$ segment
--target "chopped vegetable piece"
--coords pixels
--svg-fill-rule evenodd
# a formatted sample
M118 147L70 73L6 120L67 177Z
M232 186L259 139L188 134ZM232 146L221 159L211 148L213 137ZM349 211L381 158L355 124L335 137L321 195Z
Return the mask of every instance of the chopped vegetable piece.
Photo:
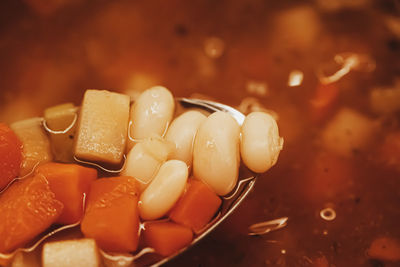
M172 155L169 159L175 159L184 161L189 167L192 165L193 151L193 143L198 129L200 125L207 117L200 112L193 110L184 113L178 117L174 119L169 127L167 132L165 136L165 139L172 142L175 146Z
M55 194L51 191L46 178L42 175L37 175L14 183L0 196L0 253L7 253L21 246L25 245L35 237L46 229L55 222L62 212L64 205L55 198Z
M11 267L40 267L40 255L37 253L28 253L20 251L21 252L16 253L12 260Z
M321 30L321 20L317 11L310 6L302 5L296 5L293 7L284 9L276 14L275 15L274 27L277 32L276 37L272 40L275 44L275 46L285 47L285 49L292 49L295 51L305 51L313 48L313 44L317 42L319 34Z
M52 160L52 156L50 148L50 143L43 129L41 124L43 119L39 118L32 118L25 120L16 122L10 125L11 128L17 135L21 141L23 146L23 158L21 166L20 176L23 176L31 172L35 166L39 163L44 163Z
M163 136L173 116L175 105L174 99L171 93L167 88L160 86L156 86L144 91L134 103L132 106L130 114L130 119L133 123L133 127L130 129L132 138L141 139L158 136Z
M115 177L111 178L103 178L92 182L90 191L87 203L87 207L81 225L81 230L86 237L94 238L101 249L108 251L115 252L128 252L135 251L138 245L139 233L138 196L138 185L134 178L130 177Z
M193 172L194 176L209 185L219 195L226 195L235 187L238 178L240 159L239 143L240 133L240 128L236 120L230 114L220 111L210 115L200 126L194 141L193 156Z
M390 114L396 112L400 110L400 86L392 88L379 88L373 89L370 93L370 101L371 107L373 111L379 114Z
M310 102L310 116L313 121L319 122L326 118L331 112L334 107L339 95L339 90L338 86L334 83L327 84L320 84L318 85Z
M398 169L396 170L400 170L400 131L396 131L396 132L389 133L385 138L382 144L379 148L379 155L384 164L393 167Z
M0 190L4 188L14 178L18 175L20 171L20 167L22 159L22 145L16 134L10 129L7 125L0 123Z
M144 237L144 241L147 246L154 248L157 253L163 256L168 256L173 254L191 243L193 236L193 234L190 228L171 222L153 222L151 223L146 223L145 228L143 232Z
M76 139L75 154L80 159L91 161L97 161L112 164L120 164L124 154L127 136L129 113L129 96L113 92L96 90L87 90L84 97L80 113L80 117Z
M321 256L319 257L315 259L314 258L313 265L311 266L316 267L328 267L330 266L328 261L325 256Z
M254 172L259 173L265 172L275 165L278 159L279 154L283 146L283 139L279 135L279 131L277 123L273 117L267 113L263 112L252 112L246 116L241 129L241 136L240 149L242 160L247 167Z
M135 145L130 151L127 156L125 167L121 174L125 176L131 176L135 178L139 183L140 187L140 191L143 191L148 185L156 174L161 164L165 162L170 154L174 149L174 144L163 139L159 138L146 138Z
M183 161L175 160L169 160L162 165L155 178L151 182L149 186L144 190L140 197L140 203L139 207L140 217L145 220L154 220L160 218L168 213L177 201L184 191L188 176L188 170L187 166Z
M97 178L97 171L94 169L85 167L75 164L47 163L37 168L36 173L39 173L45 176L49 183L51 189L55 194L56 199L60 201L64 204L64 209L61 215L56 222L63 224L70 224L78 222L82 218L83 212L83 202L84 194L87 194L89 190L91 182Z
M189 179L185 192L176 204L170 213L170 218L174 221L178 223L189 227L195 231L201 230L212 218L220 206L222 201L214 192L211 188L202 182L198 180L194 179Z
M323 146L328 150L333 152L341 156L348 157L352 156L356 152L364 151L372 140L377 130L377 124L369 118L358 112L348 108L343 108L337 112L337 113L326 126L322 133Z
M100 262L98 250L96 243L93 239L80 239L74 240L61 241L46 243L43 248L42 253L42 267L68 267L72 266L77 267L96 267L100 266Z
M77 108L71 103L63 104L48 108L44 112L44 118L48 127L54 131L63 131L72 125L77 114ZM55 156L55 159L64 162L71 162L73 158L73 148L74 138L76 127L76 122L68 131L62 134L51 134L50 137L52 150Z
M368 254L370 258L389 261L400 261L400 244L399 240L393 238L387 237L381 237L376 239L371 243L371 244L368 250Z

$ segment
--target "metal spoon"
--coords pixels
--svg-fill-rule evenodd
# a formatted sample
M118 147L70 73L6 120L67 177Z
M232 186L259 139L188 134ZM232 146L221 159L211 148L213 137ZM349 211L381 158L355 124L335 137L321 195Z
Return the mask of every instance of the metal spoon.
M212 221L195 237L190 245L171 256L161 260L153 265L158 266L168 261L177 256L198 242L217 227L219 225L239 206L250 192L254 186L257 178L257 176L253 173L242 176L246 173L240 173L239 181L234 190L229 195L222 197L223 202L219 212L213 221ZM229 114L237 121L239 125L242 125L245 118L244 114L232 107L216 102L206 100L182 98L178 100L183 106L201 108L205 110L213 112L218 111L223 111Z
M222 197L223 202L219 211L212 221L207 224L203 229L196 233L195 237L189 245L170 256L162 258L158 257L148 257L150 254L154 254L154 250L150 248L145 248L134 255L112 255L102 252L104 258L110 262L110 265L118 264L118 266L128 266L132 265L137 266L159 266L166 263L184 252L197 243L212 231L226 219L243 201L250 192L254 186L257 178L257 176L244 168L241 168L239 175L239 181L235 188L229 195ZM177 100L184 108L195 108L204 110L208 112L222 111L230 114L241 126L246 116L234 108L217 102L199 99L179 98ZM142 259L147 257L147 259Z
M159 266L167 262L181 254L188 249L193 246L218 226L235 210L251 191L255 184L257 176L246 168L240 167L238 182L234 190L228 195L222 197L222 204L218 212L212 221L207 224L203 229L195 233L195 237L189 245L170 256L166 257L162 257L154 253L154 249L150 248L144 248L135 254L112 254L100 251L107 266ZM176 101L186 108L195 108L204 110L208 112L222 111L230 114L241 126L246 116L230 106L215 102L206 100L183 98L178 98ZM48 238L53 235L64 230L73 228L80 223L79 223L64 226L44 235L43 237L37 240L34 244L27 248L22 248L8 254L0 254L0 260L6 260L10 259L19 251L29 252L32 251ZM65 131L57 132L50 130L44 120L43 127L50 134L63 134ZM104 171L110 171L100 167ZM100 166L90 163L96 167ZM74 118L74 123L77 121Z

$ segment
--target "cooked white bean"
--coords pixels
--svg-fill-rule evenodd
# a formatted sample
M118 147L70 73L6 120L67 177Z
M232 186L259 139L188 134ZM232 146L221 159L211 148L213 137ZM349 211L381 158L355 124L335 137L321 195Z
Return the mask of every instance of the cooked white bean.
M251 170L257 173L261 173L266 171L273 166L276 162L283 145L283 139L279 136L279 132L277 124L274 118L270 115L264 112L252 112L245 118L241 131L242 136L241 141L241 147L240 145L242 159L246 166Z
M140 197L139 206L139 213L142 219L147 220L152 220L157 219L163 216L172 208L183 192L188 178L188 170L187 166L183 161L177 160L170 160L162 164L157 174L151 182L149 186L144 190Z
M234 187L237 181L240 158L239 151L239 143L240 129L238 124L231 116L224 112L215 112L208 117L199 127L195 140L193 154L193 170L194 176L211 186L218 195L227 195Z
M131 128L131 136L135 139L142 139L155 136L162 136L166 130L173 116L175 104L173 97L170 91L164 87L160 86L155 86L143 92L132 106L130 119L134 125Z
M189 111L182 114L173 121L170 126L166 134L165 139L174 143L175 147L174 151L170 157L172 159L176 159L184 161L188 166L191 166L192 162L193 143L198 129L200 125L207 117L201 113L197 111Z
M148 185L157 172L161 164L166 161L168 157L172 152L174 148L173 144L169 142L159 138L148 138L136 144L130 151L127 156L125 167L121 174L125 176L132 176L139 182L141 191Z

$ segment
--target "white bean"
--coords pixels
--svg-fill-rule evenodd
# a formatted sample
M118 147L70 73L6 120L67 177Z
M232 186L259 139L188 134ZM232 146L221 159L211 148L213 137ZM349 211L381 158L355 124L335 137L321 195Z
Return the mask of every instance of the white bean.
M173 97L170 91L164 87L160 86L155 86L143 92L132 106L130 119L134 125L131 128L131 136L135 139L143 139L147 137L162 136L165 132L173 116L175 105Z
M226 195L233 189L237 182L240 159L239 150L239 143L240 129L238 124L231 116L224 112L215 112L208 117L200 126L195 139L193 154L193 172L195 177L201 180L213 188L216 193L220 195Z
M188 178L188 170L187 166L183 161L175 160L170 160L162 164L157 174L151 182L149 186L144 190L140 197L139 204L139 214L143 220L154 220L163 216L172 208L183 192Z
M143 191L150 182L157 172L161 164L166 161L169 156L172 152L174 148L173 144L162 139L158 138L148 138L136 144L130 151L127 156L125 167L121 174L121 175L126 176L132 176L139 182L140 186L140 190Z
M245 119L241 131L242 136L241 141L241 147L240 145L242 159L245 165L251 170L257 173L263 173L273 166L276 162L283 145L283 140L279 135L279 131L278 126L274 118L270 115L264 112L251 112Z
M174 143L175 144L175 148L170 158L175 159L182 160L190 167L192 163L193 142L200 124L206 119L206 116L201 113L197 111L189 111L182 114L173 121L170 126L166 134L165 139Z

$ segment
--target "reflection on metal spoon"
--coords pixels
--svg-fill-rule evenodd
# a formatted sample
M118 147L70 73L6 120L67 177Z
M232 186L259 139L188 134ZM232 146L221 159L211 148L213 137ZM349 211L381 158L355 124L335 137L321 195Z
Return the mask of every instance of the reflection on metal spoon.
M76 113L75 112L73 120L70 125L63 130L60 130L58 131L50 129L50 128L47 124L47 122L43 117L42 122L43 127L48 133L57 135L58 134L66 134L68 132L74 127L76 123L78 118L78 114Z
M287 225L288 217L283 217L276 219L272 220L254 224L249 227L249 231L248 235L261 235L266 234L273 231L278 230L285 227Z

